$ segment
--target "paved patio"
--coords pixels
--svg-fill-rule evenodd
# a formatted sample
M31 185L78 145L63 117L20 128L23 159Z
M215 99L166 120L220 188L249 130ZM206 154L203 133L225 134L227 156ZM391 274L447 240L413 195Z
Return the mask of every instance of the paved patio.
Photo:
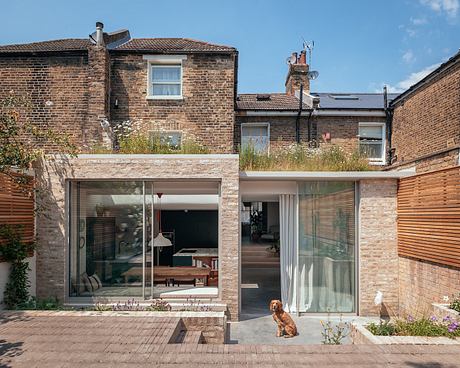
M460 349L456 346L374 346L356 345L334 346L312 345L283 346L277 345L219 345L173 344L168 343L177 321L169 318L122 316L58 316L54 314L35 316L17 313L8 315L0 315L0 367L144 367L158 366L163 367L220 366L301 367L315 366L315 368L337 366L370 367L430 367L447 368L460 367Z
M320 321L327 321L327 316L305 316L299 317L292 315L298 329L298 336L291 338L280 338L276 337L276 325L271 314L259 315L242 315L240 322L230 323L230 343L249 344L301 345L308 344L321 344L323 338L322 334L323 330ZM354 316L349 317L345 316L341 319L337 316L331 316L330 319L334 325L341 322L351 322L362 318ZM347 344L352 343L347 336L342 343Z

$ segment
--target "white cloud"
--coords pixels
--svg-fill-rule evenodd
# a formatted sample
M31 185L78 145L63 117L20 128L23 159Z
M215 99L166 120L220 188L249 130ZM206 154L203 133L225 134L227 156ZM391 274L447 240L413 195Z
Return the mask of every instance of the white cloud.
M405 63L409 64L415 61L416 59L412 50L408 50L402 55L402 59Z
M453 18L457 17L458 13L460 7L459 0L420 0L420 3L431 8L434 11L440 13L444 13L449 17Z
M423 25L428 23L427 19L424 17L416 18L410 17L410 22L412 25L417 26Z
M425 68L420 71L412 73L405 79L399 82L394 85L387 85L388 92L393 93L401 93L403 92L421 80L429 74L438 67L439 67L440 63L436 63ZM380 92L382 89L377 90Z

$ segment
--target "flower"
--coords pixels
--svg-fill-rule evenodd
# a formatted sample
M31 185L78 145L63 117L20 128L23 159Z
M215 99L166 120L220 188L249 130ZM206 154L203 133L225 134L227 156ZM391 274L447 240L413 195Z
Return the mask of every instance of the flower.
M458 329L459 325L457 322L453 322L448 325L448 332L452 333L456 331Z
M409 322L413 322L414 321L414 317L411 315L410 314L407 318L408 323Z
M451 320L451 316L448 315L443 318L443 322L450 322Z
M437 321L437 317L433 315L430 317L430 321L432 322L436 322Z

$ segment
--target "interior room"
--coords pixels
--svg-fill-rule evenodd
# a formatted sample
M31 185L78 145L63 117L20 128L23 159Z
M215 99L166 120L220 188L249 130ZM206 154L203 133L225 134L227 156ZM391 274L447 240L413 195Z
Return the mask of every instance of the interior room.
M219 282L219 245L219 182L159 182L135 181L77 181L70 183L70 261L69 296L74 297L140 297L145 299L163 297L185 297L217 295Z
M242 275L241 287L242 297L242 313L246 315L252 315L267 314L270 300L275 299L280 299L281 295L280 288L280 237L279 204L276 196L263 197L249 196L243 198L241 209L242 249L241 253Z

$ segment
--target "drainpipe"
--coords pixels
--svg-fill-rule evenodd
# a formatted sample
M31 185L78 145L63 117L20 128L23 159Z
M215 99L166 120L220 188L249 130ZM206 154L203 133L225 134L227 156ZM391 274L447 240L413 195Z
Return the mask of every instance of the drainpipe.
M392 149L392 126L393 114L393 110L392 108L388 106L388 94L387 87L386 84L383 88L384 108L384 109L386 120L388 143L387 153L385 153L388 158L388 162L391 166L393 158Z
M308 142L310 145L311 141L311 120L310 122L311 118L314 108L313 108L309 110L309 114L307 122L308 132Z
M298 113L296 119L296 141L299 145L300 141L300 119L302 111L303 103L303 84L301 84L300 87L299 107Z

